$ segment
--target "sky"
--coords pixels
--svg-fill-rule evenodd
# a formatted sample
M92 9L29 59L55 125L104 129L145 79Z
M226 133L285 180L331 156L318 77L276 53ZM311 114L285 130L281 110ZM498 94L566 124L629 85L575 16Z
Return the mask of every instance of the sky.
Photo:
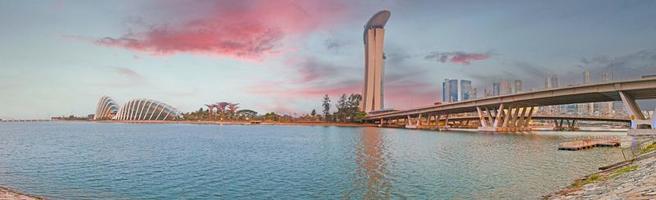
M525 90L543 88L546 74L557 74L561 85L581 84L583 70L590 70L594 82L599 81L602 72L611 72L614 80L637 79L642 75L656 74L656 1L625 1L603 0L508 1L334 0L215 0L125 0L103 1L67 0L25 0L21 1L0 1L0 91L0 119L33 119L64 115L85 115L94 113L96 104L100 96L109 96L120 103L136 98L157 99L185 112L197 110L205 104L223 101L240 103L240 107L264 113L272 111L291 114L309 113L313 108L319 111L323 94L329 94L335 102L340 94L362 93L364 66L363 26L372 15L384 8L392 12L386 27L384 91L386 108L401 109L429 105L441 98L441 82L445 79L468 79L481 91L500 79L523 80Z

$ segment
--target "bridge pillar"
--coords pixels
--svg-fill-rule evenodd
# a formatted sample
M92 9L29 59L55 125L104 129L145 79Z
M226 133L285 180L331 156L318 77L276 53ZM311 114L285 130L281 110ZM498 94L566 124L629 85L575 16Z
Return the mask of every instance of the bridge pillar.
M639 105L638 105L633 96L624 92L625 91L619 91L619 94L625 107L625 108L630 116L631 122L631 129L652 129L654 128L654 124L648 120L647 120L645 116L640 109ZM630 135L632 134L630 130Z
M506 130L508 126L509 120L511 117L511 113L512 107L510 104L507 109L504 112L502 128L504 130Z
M639 107L639 106L635 100L632 96L622 91L619 91L620 96L623 103L627 111L631 116L631 117L636 119L639 120L644 120L646 119Z
M486 118L486 124L491 125L493 122L493 116L490 110L486 107L484 107L485 109L486 115L487 113L485 120Z
M528 113L527 120L525 122L525 127L529 128L530 130L530 123L532 119L533 113L535 107L531 106Z
M411 123L411 119L409 114L407 117L407 120L405 122L406 125L410 125Z
M527 108L525 107L521 107L519 113L517 121L515 125L520 129L523 129L524 125L524 116L526 113Z
M488 127L487 122L487 121L484 116L483 112L481 108L477 106L478 107L476 107L480 122L482 128L483 127Z
M499 126L500 120L502 116L502 115L504 112L504 104L500 104L500 105L497 111L493 126L495 129Z

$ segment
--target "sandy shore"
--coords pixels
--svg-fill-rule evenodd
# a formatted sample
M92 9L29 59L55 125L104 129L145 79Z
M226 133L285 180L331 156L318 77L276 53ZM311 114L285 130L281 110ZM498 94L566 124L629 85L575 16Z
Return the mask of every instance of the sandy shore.
M249 121L155 121L151 120L147 121L131 121L109 120L102 121L91 121L89 122L106 123L118 123L157 124L191 124L214 125L273 125L296 126L328 126L351 127L378 127L374 124L356 123L350 123L328 122L302 121L296 122L276 122L264 121L256 123L253 123Z
M0 200L39 200L44 199L39 197L38 197L22 193L8 188L2 187L0 185Z
M575 181L572 185L567 188L552 194L545 196L545 199L569 200L570 199L656 199L656 151L639 156L634 162L627 162L617 163L616 166L587 176Z

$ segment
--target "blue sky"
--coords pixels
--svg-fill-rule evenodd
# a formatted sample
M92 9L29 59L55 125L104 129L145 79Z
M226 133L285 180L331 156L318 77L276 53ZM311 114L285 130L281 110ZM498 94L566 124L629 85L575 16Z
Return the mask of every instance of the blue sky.
M239 102L242 108L250 108L262 113L272 111L301 114L319 108L322 96L327 93L335 99L341 93L360 93L363 74L362 27L371 15L384 8L393 13L386 27L385 51L387 55L385 81L386 107L400 109L429 104L439 99L441 82L445 78L470 79L480 91L501 79L522 79L526 89L542 88L546 73L557 73L563 85L581 83L583 69L591 70L593 81L598 81L602 72L612 72L615 79L635 79L646 74L656 74L656 7L655 1L345 1L293 1L289 0L205 1L92 1L73 0L47 1L0 1L0 118L46 118L56 115L86 115L94 112L97 100L105 94L122 103L134 98L150 98L165 102L184 112L195 110L207 103L222 101ZM428 55L447 55L443 62Z

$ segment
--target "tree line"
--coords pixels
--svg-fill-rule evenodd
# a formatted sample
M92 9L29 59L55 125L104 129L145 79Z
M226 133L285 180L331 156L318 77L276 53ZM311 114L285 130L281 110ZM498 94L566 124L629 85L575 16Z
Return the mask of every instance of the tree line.
M331 113L331 101L330 97L326 94L323 98L321 106L322 106L323 119L324 121L345 122L359 122L367 115L360 110L360 103L362 100L362 96L359 94L351 94L347 96L346 94L342 94L334 105L337 110ZM316 113L313 109L312 113L313 117Z

